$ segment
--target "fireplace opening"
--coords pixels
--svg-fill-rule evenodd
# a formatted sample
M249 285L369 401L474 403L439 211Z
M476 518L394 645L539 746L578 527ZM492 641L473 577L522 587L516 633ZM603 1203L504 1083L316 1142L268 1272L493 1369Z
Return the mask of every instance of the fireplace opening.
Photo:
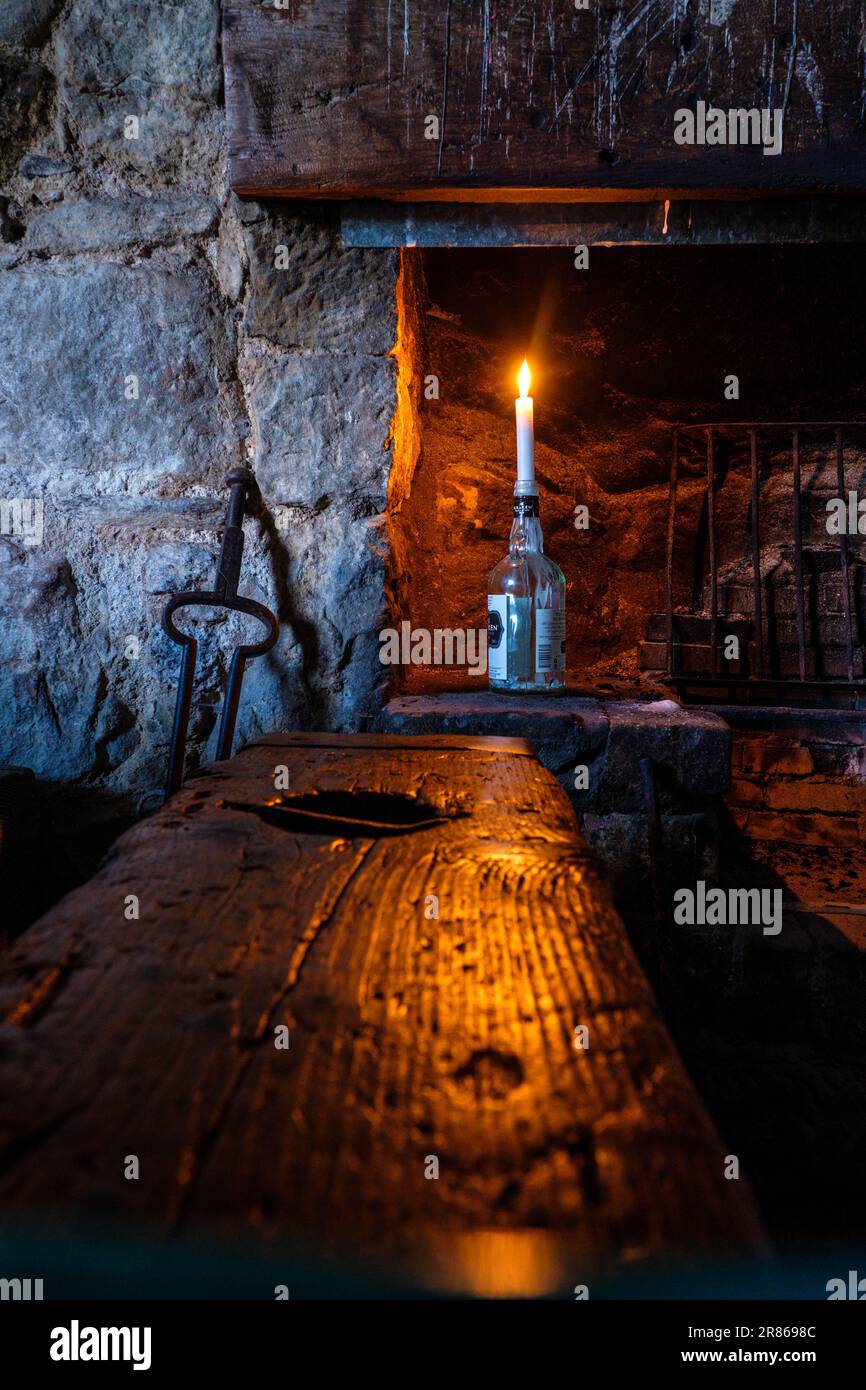
M404 249L402 346L415 384L412 461L398 498L392 612L421 628L473 629L483 623L487 576L506 548L514 474L513 376L524 354L533 361L537 467L545 548L566 573L568 669L573 689L626 681L724 703L739 682L760 683L763 702L780 703L778 682L798 678L781 703L833 704L832 686L855 694L862 677L862 535L829 535L826 502L859 488L866 459L866 382L858 343L866 273L859 245L591 248L591 274L577 267L573 248ZM404 694L486 686L483 673L408 662L394 669L396 688ZM801 524L794 542L794 452L799 442ZM706 423L713 424L713 487L707 488ZM678 445L677 491L671 520L672 441ZM760 586L755 587L753 518L757 504ZM840 571L844 554L851 625ZM725 655L725 639L734 636L738 656ZM804 607L798 610L797 565Z

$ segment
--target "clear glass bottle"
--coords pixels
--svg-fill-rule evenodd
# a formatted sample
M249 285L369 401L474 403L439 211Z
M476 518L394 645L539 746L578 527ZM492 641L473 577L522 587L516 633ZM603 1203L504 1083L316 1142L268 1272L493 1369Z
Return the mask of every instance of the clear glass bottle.
M537 693L563 690L565 685L565 577L557 565L544 554L537 493L533 482L531 493L526 484L517 483L508 553L491 572L488 584L488 675L491 688L514 693Z

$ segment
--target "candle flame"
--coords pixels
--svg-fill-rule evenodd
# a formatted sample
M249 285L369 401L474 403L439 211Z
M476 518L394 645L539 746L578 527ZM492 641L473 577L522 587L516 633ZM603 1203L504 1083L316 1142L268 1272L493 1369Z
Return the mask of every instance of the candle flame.
M525 358L518 374L518 384L521 397L525 398L528 396L531 379L531 373L528 362Z

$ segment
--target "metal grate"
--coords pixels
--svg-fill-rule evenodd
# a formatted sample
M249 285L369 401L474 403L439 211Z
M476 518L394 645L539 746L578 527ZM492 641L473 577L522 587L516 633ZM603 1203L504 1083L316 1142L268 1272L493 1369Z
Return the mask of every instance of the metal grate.
M673 430L665 577L664 659L646 662L685 698L724 698L732 702L821 704L861 706L866 696L866 667L860 635L859 600L866 569L861 566L863 538L843 531L835 538L826 532L808 552L813 567L807 570L807 508L822 492L804 490L802 460L805 449L815 461L811 482L822 472L834 482L836 495L848 501L845 466L855 454L862 467L866 462L866 422L761 422L680 425ZM737 517L744 539L741 567L751 573L751 612L745 625L720 610L719 518L720 450L730 459L746 455L750 477L740 482L749 514ZM762 576L762 491L789 478L791 491L786 552L790 557L793 578L794 608L791 626L796 635L787 669L780 643L774 639L770 600L777 594ZM675 585L682 576L675 566L685 454L689 456L692 483L698 466L705 476L697 569L702 570L700 589L704 601L675 604ZM815 566L832 564L841 587L842 614L833 616L824 611ZM746 638L746 649L733 670L719 646L736 626ZM834 629L837 670L826 670L822 633ZM814 601L813 641L807 637L807 607L810 595ZM695 464L697 450L705 456Z

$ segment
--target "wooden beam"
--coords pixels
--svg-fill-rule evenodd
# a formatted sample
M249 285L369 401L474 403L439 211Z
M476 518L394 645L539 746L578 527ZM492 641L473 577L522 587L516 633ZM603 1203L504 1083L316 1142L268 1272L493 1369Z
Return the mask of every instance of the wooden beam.
M124 836L99 874L28 931L0 961L0 1212L45 1213L262 1242L307 1238L322 1250L403 1266L425 1285L480 1293L493 1265L508 1292L544 1293L636 1259L763 1250L763 1235L746 1184L725 1181L722 1147L684 1069L560 787L533 758L496 746L467 748L463 738L324 741L297 736L265 739L188 784L165 809ZM289 791L274 791L276 766L288 768ZM138 1180L123 1177L128 1155L139 1158ZM588 1050L575 1050L575 1027L587 1027ZM275 1028L289 1027L289 1048L275 1048ZM132 894L139 917L124 914Z
M726 189L820 191L863 187L866 180L865 78L861 59L860 6L846 1L810 6L790 0L751 0L719 5L684 6L674 0L620 0L581 11L567 0L281 0L281 7L258 0L226 0L223 39L231 179L235 191L263 196L522 201L580 200L606 192ZM676 113L700 103L723 110L781 111L784 152L768 156L755 144L677 144L674 137Z

